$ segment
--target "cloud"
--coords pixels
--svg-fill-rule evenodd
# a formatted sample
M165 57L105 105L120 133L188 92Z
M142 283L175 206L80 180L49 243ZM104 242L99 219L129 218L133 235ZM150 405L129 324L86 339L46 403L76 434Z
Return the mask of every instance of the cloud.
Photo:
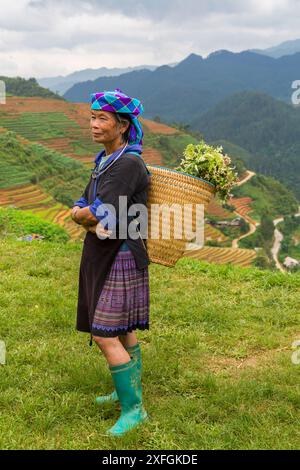
M184 0L127 0L123 2L118 0L19 0L15 3L10 0L0 0L0 48L1 74L13 75L17 72L23 76L51 76L68 73L88 67L97 68L102 66L113 67L123 67L145 64L161 64L180 61L192 52L205 56L212 51L226 48L234 51L252 48L266 48L285 40L298 38L298 20L299 0L222 0ZM14 63L7 59L8 55L13 57Z
M236 15L247 13L254 19L260 14L281 15L283 11L290 15L299 5L299 0L220 0L141 0L128 0L121 2L118 0L32 0L28 4L38 9L53 8L58 6L63 10L68 11L68 15L75 15L82 12L87 12L97 14L105 12L113 14L118 13L131 18L149 18L156 21L186 23L201 22L202 18L216 14L225 16Z

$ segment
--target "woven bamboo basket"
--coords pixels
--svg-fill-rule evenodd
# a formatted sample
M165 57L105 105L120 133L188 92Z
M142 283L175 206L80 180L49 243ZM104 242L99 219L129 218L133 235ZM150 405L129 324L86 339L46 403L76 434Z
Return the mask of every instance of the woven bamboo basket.
M176 231L178 223L178 218L171 215L167 224L170 235L167 240L163 235L163 222L166 228L166 222L163 218L162 213L158 213L152 210L152 204L160 205L165 204L169 206L177 204L183 214L183 208L184 204L192 204L192 214L188 226L195 234L196 228L196 204L203 204L205 210L215 192L215 186L204 180L181 172L157 165L145 165L150 173L150 181L147 206L148 212L148 229L147 248L149 257L151 262L168 266L174 266L179 258L181 258L186 249L187 242L193 241L186 236L185 230L182 230L182 238L176 238ZM188 227L185 220L185 227Z

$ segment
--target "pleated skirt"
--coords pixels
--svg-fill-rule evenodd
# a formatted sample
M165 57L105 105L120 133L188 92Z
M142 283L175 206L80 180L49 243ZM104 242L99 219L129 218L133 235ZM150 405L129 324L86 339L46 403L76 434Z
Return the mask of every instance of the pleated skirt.
M92 324L92 333L94 336L109 337L115 337L120 335L124 335L137 329L144 330L149 328L149 276L148 267L141 270L137 268L134 256L126 243L124 243L118 252L107 276L102 290L97 303Z

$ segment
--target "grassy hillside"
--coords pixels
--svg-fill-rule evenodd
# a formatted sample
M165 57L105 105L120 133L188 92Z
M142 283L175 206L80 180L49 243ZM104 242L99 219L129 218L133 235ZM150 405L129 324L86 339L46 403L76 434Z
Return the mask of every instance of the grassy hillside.
M300 444L298 425L300 417L299 366L291 362L292 342L299 339L299 301L300 273L293 276L230 266L219 266L187 259L181 259L173 269L150 264L150 330L138 333L143 353L143 382L144 404L150 416L148 424L118 440L104 436L104 431L114 423L119 415L118 407L109 405L99 408L94 403L95 395L112 391L112 383L106 362L95 346L88 347L88 336L75 331L78 272L82 246L78 244L0 241L0 338L7 343L7 364L0 367L0 449L273 449L298 449Z
M89 175L87 169L79 162L36 143L21 143L16 133L10 132L0 134L0 167L2 170L0 176L0 189L27 183L38 183L59 202L71 207L73 203L81 193L78 188L84 188Z
M24 96L30 97L34 96L36 97L51 98L59 100L63 100L63 98L46 88L40 86L35 78L26 79L19 77L10 77L0 76L0 80L5 82L6 89L6 93L10 95L19 96L26 97Z
M35 234L43 236L45 241L67 242L70 238L66 231L61 227L56 224L48 222L44 220L36 215L21 210L11 209L5 209L0 207L0 239L14 239L28 235L32 235Z
M232 192L236 198L240 198L246 196L252 198L251 206L252 210L251 213L251 217L258 221L259 221L262 216L267 213L274 218L284 215L291 215L297 212L299 204L294 194L278 181L271 177L267 177L263 175L254 175L251 179L244 184L238 187L235 187Z

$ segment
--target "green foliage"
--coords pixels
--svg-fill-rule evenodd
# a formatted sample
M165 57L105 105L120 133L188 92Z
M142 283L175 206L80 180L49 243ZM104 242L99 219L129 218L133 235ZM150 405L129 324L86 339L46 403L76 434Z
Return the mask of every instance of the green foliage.
M277 269L271 250L274 242L274 231L275 227L272 219L268 213L262 217L261 223L253 234L240 240L239 243L240 248L259 249L257 257L252 263L253 265L264 269L268 269L276 271Z
M19 77L13 77L15 78L10 77L0 76L0 80L5 81L6 91L9 95L18 96L25 96L32 97L34 96L46 98L52 98L60 100L63 98L49 90L40 86L35 78L26 79Z
M300 261L300 217L291 216L289 217L285 217L283 222L279 223L277 226L278 230L283 234L284 238L281 244L281 248L279 254L279 259L282 263L287 256L288 256L297 260ZM300 269L296 267L291 270L294 272Z
M235 211L235 207L234 206L227 203L223 203L222 206L225 209L230 212L234 212Z
M271 216L265 213L261 219L261 223L259 229L260 232L264 239L265 240L269 241L273 239L274 229L275 228L274 225L273 220Z
M254 266L264 270L271 269L273 266L273 264L270 260L268 256L264 250L260 248L259 252L256 257L253 261L253 264Z
M243 148L226 140L217 140L209 143L215 146L222 146L225 153L229 155L234 163L239 174L241 174L245 172L251 164L252 155Z
M229 156L222 153L223 149L220 147L215 148L207 144L202 140L197 145L189 144L186 148L183 153L184 158L181 161L180 165L175 169L197 177L202 178L215 186L215 192L219 195L221 200L225 201L228 197L232 188L237 180L237 173L233 172L234 168L230 166L231 160Z
M36 234L44 236L45 240L51 241L62 242L68 241L70 237L64 229L58 225L46 221L35 215L28 212L14 209L8 209L0 208L0 238L14 238L32 234Z

